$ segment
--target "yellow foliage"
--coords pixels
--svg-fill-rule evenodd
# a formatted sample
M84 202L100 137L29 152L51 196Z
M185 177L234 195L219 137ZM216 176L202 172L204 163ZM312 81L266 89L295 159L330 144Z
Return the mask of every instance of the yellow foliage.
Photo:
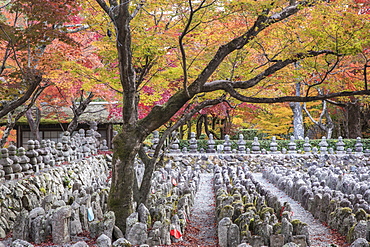
M253 121L255 125L254 128L258 129L263 132L267 133L270 135L282 135L287 134L291 131L292 125L293 114L288 104L280 104L274 106L276 107L272 107L266 106L270 108L265 111L258 113Z

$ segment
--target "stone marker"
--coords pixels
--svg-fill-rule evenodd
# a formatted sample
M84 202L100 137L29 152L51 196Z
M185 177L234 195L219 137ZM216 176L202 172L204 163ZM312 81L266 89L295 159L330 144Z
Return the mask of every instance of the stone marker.
M57 208L54 213L52 219L52 232L53 242L56 244L65 244L69 242L70 240L69 227L69 223L71 215L72 210L70 206L63 206L58 208Z

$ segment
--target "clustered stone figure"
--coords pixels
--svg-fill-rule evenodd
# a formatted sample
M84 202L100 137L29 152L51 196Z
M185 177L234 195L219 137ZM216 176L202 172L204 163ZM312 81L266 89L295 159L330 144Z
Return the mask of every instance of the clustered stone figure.
M287 243L292 242L301 246L309 246L309 237L308 226L303 222L291 219L292 212L289 203L280 201L278 197L270 193L266 190L256 181L247 167L232 165L226 161L222 165L216 165L214 169L214 188L216 196L216 213L218 224L218 234L219 244L221 247L232 246L237 246L241 243L248 243L252 246L282 246Z
M68 162L97 154L98 150L108 151L107 143L106 139L101 141L101 135L93 128L88 130L80 129L75 135L71 137L69 132L63 132L62 141L57 143L49 140L41 140L41 144L38 140L28 140L26 148L22 147L17 149L14 145L1 149L0 168L0 182L6 180L10 180L32 174L41 170L41 169L48 168Z
M226 134L222 144L217 145L217 150L216 147L216 142L214 139L213 134L210 134L207 142L207 146L205 153L243 154L305 154L309 153L320 154L348 154L352 153L370 155L370 150L368 149L364 150L362 141L360 137L356 138L356 143L353 148L349 147L345 151L345 144L342 137L338 137L334 148L329 147L326 137L323 137L317 147L312 147L312 146L308 137L304 138L303 150L297 150L297 144L293 136L291 136L290 141L287 145L287 148L281 146L279 151L279 145L276 140L275 136L272 137L269 145L270 150L262 149L258 137L255 137L249 149L246 145L243 134L239 134L239 138L235 143L237 148L233 149L232 146L233 145L229 135ZM196 134L192 132L188 141L189 145L183 148L181 152L179 148L179 141L176 136L176 131L173 134L173 141L169 149L169 153L203 153L205 151L201 148L198 150L199 145L196 139ZM149 151L153 153L159 142L159 134L156 130L153 134L152 145Z
M350 156L334 156L318 159L309 158L304 160L286 161L285 165L274 165L269 167L263 172L263 176L298 202L316 218L322 222L326 222L332 229L336 229L340 233L347 236L347 241L352 242L358 239L365 239L370 240L368 227L369 223L368 217L370 213L370 176L369 161L349 155ZM299 167L299 169L291 169L291 167Z

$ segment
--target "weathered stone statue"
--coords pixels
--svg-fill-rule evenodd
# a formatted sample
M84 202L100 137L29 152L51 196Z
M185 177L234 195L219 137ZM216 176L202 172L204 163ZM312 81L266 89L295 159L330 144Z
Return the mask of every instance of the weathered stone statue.
M207 143L208 145L208 147L206 151L208 153L214 153L216 152L215 147L215 141L213 140L213 136L211 133L209 136L209 139Z
M12 179L13 169L12 170L13 161L9 158L8 149L4 148L2 148L1 151L0 167L1 167L5 174L5 178L8 180Z
M27 147L26 156L31 160L29 161L32 166L32 168L34 172L38 172L39 170L38 162L37 159L38 153L34 150L35 148L35 142L32 140L28 140L27 145Z
M13 162L12 168L14 173L18 175L16 176L19 177L22 170L22 168L19 163L19 157L15 154L17 153L17 149L14 145L10 145L8 148L9 153L9 157Z
M244 154L245 152L246 154L246 140L245 142L243 134L239 134L239 138L237 143L238 145L238 153Z
M252 153L255 154L259 154L261 153L260 148L260 144L258 140L258 137L254 137L254 141L252 143Z

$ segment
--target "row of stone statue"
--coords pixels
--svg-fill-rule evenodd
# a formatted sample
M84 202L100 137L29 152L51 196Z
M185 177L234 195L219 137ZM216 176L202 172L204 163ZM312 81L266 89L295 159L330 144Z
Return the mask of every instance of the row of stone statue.
M27 146L18 148L12 144L7 148L2 148L0 151L0 182L4 181L4 179L9 180L32 174L42 169L51 167L75 160L81 159L93 155L97 154L98 149L104 151L108 150L106 139L101 141L101 135L96 130L92 129L87 130L85 134L85 129L81 129L71 137L69 132L64 132L60 142L56 143L50 140L41 140L41 142L34 140L28 140Z
M363 144L360 137L358 137L354 146L346 148L342 137L339 137L335 145L335 149L330 147L325 137L323 137L317 147L312 147L312 146L308 137L305 138L302 151L297 149L297 144L293 136L291 138L286 148L278 149L279 144L277 143L276 138L273 136L269 145L270 150L261 149L258 137L254 137L254 140L251 145L251 149L246 147L246 142L242 134L239 135L239 139L236 141L237 149L232 149L232 142L230 139L229 135L225 135L224 143L217 145L211 133L207 142L207 149L198 149L198 142L195 133L192 132L189 141L189 145L180 150L180 142L175 133L172 136L172 141L169 147L169 153L187 153L185 152L193 153L203 152L210 153L223 153L256 154L265 154L270 153L275 154L286 153L290 154L305 153L336 154L357 153L361 153L365 152L370 154L370 150L365 150L364 152ZM156 130L153 134L153 137L151 151L155 150L159 142L159 134Z

